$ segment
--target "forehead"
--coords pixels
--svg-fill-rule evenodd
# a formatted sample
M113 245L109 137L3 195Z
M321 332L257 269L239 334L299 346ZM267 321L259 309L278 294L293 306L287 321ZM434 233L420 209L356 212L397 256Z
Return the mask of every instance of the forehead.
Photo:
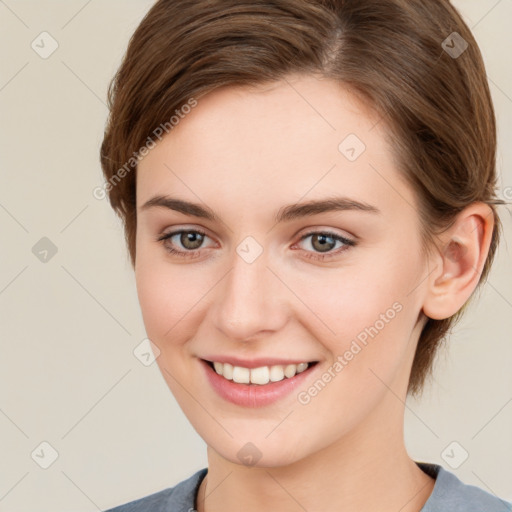
M308 198L320 197L337 192L360 197L362 193L377 202L392 202L409 193L404 187L395 169L392 153L385 136L385 127L377 114L344 87L331 80L301 75L253 87L229 86L213 91L198 99L197 104L139 163L137 175L137 201L139 205L153 195L171 193L196 202L206 196L228 198L233 196L247 208L297 201L307 193Z
M196 138L196 144L205 149L220 142L247 142L263 143L273 156L286 142L288 147L301 144L305 138L317 144L324 139L326 146L330 146L345 135L354 132L374 146L378 139L378 130L370 135L380 118L369 106L340 84L328 79L310 75L292 75L279 81L249 86L227 86L213 91L199 98L195 107L174 126L171 133L176 145ZM308 145L313 149L313 143Z

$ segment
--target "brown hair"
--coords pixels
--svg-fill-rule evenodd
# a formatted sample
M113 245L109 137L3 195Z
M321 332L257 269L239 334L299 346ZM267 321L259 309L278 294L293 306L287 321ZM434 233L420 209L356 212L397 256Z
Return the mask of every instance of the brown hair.
M447 228L461 210L475 201L487 202L495 215L495 225L489 251L477 289L488 275L500 237L501 224L494 205L506 204L495 196L496 176L496 132L495 117L482 56L475 40L456 9L445 0L158 0L145 16L131 38L123 62L110 84L108 98L110 112L101 149L101 162L110 203L123 222L131 263L135 267L136 203L136 166L141 153L159 136L158 126L171 126L170 119L194 99L225 85L255 85L280 79L291 73L313 73L335 80L366 100L385 122L398 167L418 198L424 248L431 251L435 235ZM437 347L467 307L468 301L454 316L441 320L428 319L421 333L412 367L408 392L418 396L431 371ZM468 46L462 54L450 53L450 48L463 49L464 40Z

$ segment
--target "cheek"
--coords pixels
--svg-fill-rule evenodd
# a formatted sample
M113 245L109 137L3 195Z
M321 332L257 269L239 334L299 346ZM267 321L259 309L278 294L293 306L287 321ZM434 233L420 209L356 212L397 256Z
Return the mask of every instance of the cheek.
M387 253L383 252L371 262L361 262L339 272L333 272L323 277L320 273L317 279L298 282L294 290L315 314L308 313L308 328L334 357L343 356L353 368L352 372L362 371L368 373L368 367L374 365L382 370L388 367L390 371L400 363L405 353L418 312L414 296L410 292L414 289L419 271L417 264L411 256L407 262L397 256L398 248ZM402 260L401 264L397 265L397 259ZM357 360L359 364L353 364Z
M369 292L344 287L334 291L331 296L315 297L307 297L305 301L315 305L315 310L320 312L319 316L322 320L322 326L317 320L313 331L331 355L333 361L340 360L345 367L344 371L351 374L368 373L368 367L375 365L382 369L392 367L400 360L410 334L408 330L409 323L407 311L402 296L389 288L382 292L374 288Z
M144 261L141 257L135 274L138 299L148 337L157 343L164 351L167 346L184 341L188 338L185 331L194 323L194 319L206 302L204 300L209 288L208 281L201 272L187 272L187 265L171 265L163 258Z
M416 316L414 305L406 301L407 282L389 275L380 276L380 286L376 286L369 275L353 282L348 278L340 285L331 287L330 293L321 294L303 289L304 302L315 305L315 310L329 329L311 314L307 328L327 351L327 365L317 381L309 383L297 396L298 402L306 405L305 411L314 409L316 418L334 417L338 419L329 428L332 435L339 435L339 429L350 430L383 399L389 388L395 389L395 383L402 381L410 353L408 344L410 340L412 321ZM327 429L319 420L318 428Z

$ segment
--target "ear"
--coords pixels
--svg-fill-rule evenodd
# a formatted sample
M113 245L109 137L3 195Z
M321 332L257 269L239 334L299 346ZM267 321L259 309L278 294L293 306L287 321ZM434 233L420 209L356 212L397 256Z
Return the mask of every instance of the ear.
M485 262L487 257L494 227L494 215L492 209L483 202L474 202L458 214L454 223L438 237L439 245L430 260L429 265L431 272L428 277L427 290L423 306L423 312L427 317L438 320L447 318L455 314L470 297L477 285Z

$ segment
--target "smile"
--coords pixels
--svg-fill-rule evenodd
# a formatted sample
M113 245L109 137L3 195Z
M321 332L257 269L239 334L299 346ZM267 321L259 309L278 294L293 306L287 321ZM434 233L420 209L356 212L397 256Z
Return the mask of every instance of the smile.
M306 379L310 379L313 372L317 369L318 361L314 361L307 363L303 362L294 364L263 366L251 368L201 359L199 361L204 370L207 379L213 391L221 398L235 405L254 408L268 405L281 400L293 392L297 392L305 386Z
M310 363L303 362L298 364L263 366L252 369L239 366L234 366L228 363L222 363L213 361L213 367L217 374L222 376L227 380L242 384L250 384L265 385L271 382L279 382L286 378L291 378L307 369Z

